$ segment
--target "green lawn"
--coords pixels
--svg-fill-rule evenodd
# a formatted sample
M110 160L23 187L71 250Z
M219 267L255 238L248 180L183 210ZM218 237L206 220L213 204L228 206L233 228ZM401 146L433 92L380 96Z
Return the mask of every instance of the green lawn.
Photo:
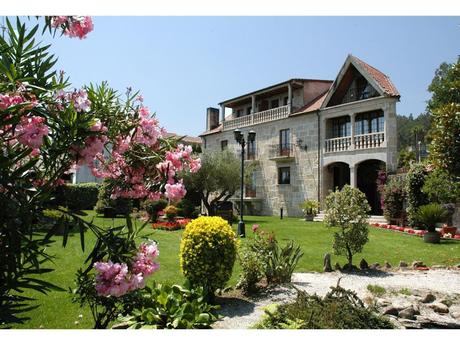
M460 241L447 241L437 245L423 243L421 238L391 232L379 229L370 228L370 240L362 253L355 256L356 264L363 257L370 263L378 262L382 264L387 261L396 266L401 259L409 263L415 260L420 260L429 265L437 264L450 265L460 263ZM301 245L304 254L296 270L297 272L318 271L322 270L322 257L327 252L332 252L332 230L327 228L321 223L307 222L294 218L286 218L282 220L276 217L265 217L249 216L245 218L247 236L252 236L251 225L255 223L259 224L262 230L274 231L280 241L292 239ZM22 315L30 318L25 323L15 327L22 328L92 328L92 320L89 310L72 303L70 294L66 292L53 292L46 295L35 292L27 292L28 296L36 298L40 307ZM41 277L64 288L74 287L73 282L75 272L82 265L95 239L89 232L86 236L86 252L82 253L78 234L70 238L66 248L63 248L61 238L56 237L56 242L50 247L48 252L56 256L54 265L55 271ZM179 267L179 245L182 231L169 232L165 231L153 231L147 227L143 233L158 241L160 253L159 260L162 268L150 279L179 283L184 282ZM104 226L124 224L124 219L109 220L96 217L95 222ZM239 270L238 264L235 268L229 286L237 281ZM333 264L337 261L344 265L345 259L333 256ZM91 212L87 218L91 219L95 213ZM79 318L80 313L83 317Z

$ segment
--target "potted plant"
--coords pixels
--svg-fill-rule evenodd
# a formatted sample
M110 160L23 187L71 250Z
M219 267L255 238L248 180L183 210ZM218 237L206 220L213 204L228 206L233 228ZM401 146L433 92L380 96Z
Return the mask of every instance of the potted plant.
M305 200L305 201L299 204L299 206L302 210L306 221L312 221L318 212L319 204L316 200Z
M431 204L420 206L416 213L416 220L420 223L425 227L427 231L424 235L424 242L429 243L440 243L440 233L436 231L436 224L442 222L447 216L447 212L440 204L432 203Z

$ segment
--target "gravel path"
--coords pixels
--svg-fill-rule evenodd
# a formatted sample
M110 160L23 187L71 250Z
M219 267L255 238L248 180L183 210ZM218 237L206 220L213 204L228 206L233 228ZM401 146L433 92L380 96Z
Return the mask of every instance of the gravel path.
M292 280L293 284L300 289L323 296L329 291L331 286L336 286L339 278L341 287L354 290L361 299L367 294L367 286L370 284L382 286L388 289L398 290L404 288L427 290L447 294L460 294L460 270L437 269L426 271L414 271L410 270L404 271L367 273L345 274L339 272L323 273L295 273ZM254 300L244 300L237 298L226 298L219 313L225 317L213 325L214 328L245 329L259 321L264 312L264 307L270 304L286 302L295 298L295 292L291 289L284 287L279 287L268 291L263 295Z

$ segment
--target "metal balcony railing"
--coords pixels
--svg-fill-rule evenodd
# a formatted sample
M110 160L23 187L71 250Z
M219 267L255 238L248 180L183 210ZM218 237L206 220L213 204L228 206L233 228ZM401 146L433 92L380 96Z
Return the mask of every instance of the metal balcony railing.
M279 144L277 145L271 145L270 148L269 152L269 156L271 159L276 158L287 158L294 157L294 145L292 144Z

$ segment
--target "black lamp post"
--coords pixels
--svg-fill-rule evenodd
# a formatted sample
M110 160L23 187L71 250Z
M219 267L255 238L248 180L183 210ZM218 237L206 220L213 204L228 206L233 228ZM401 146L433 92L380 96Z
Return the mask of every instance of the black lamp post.
M238 236L245 238L245 225L243 219L244 207L243 200L244 178L244 159L246 142L242 133L240 129L235 129L234 134L235 140L240 144L241 148L241 178L240 213L240 220L238 224ZM247 142L254 142L255 140L256 133L252 130L248 132Z

